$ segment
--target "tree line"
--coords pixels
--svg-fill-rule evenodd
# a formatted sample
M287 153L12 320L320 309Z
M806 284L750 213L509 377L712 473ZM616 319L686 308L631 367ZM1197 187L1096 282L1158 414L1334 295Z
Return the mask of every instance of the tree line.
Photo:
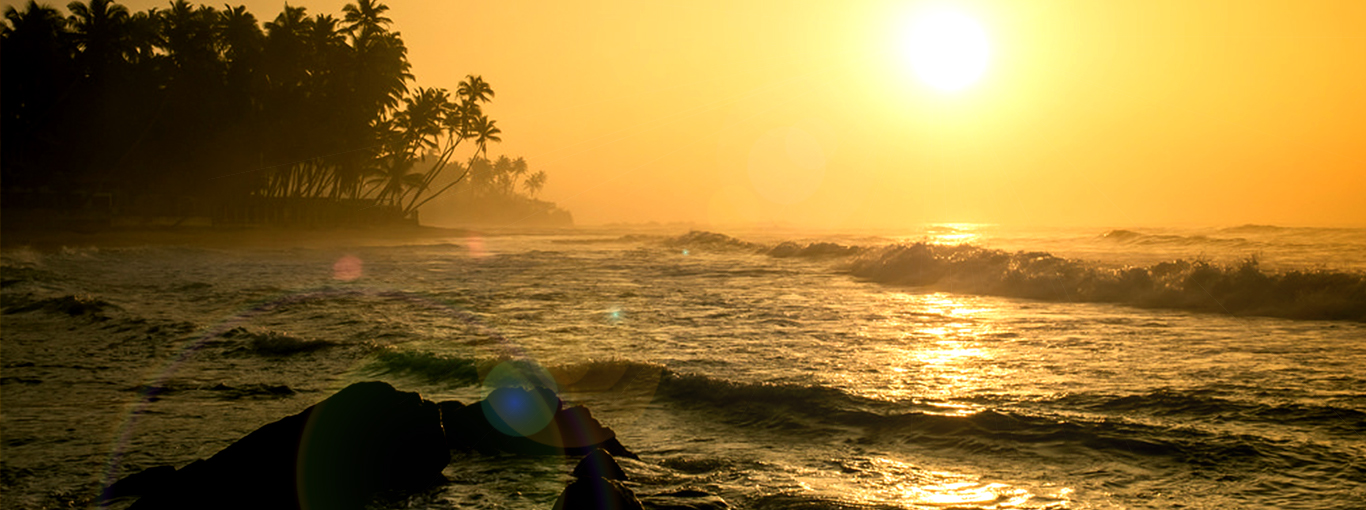
M173 0L166 8L135 12L108 0L69 3L67 15L31 0L23 9L8 7L0 34L0 123L0 164L5 188L100 191L134 196L160 195L224 201L246 197L360 200L413 217L418 208L463 182L474 193L536 194L546 182L545 172L530 172L524 159L488 159L488 145L501 141L501 130L482 111L495 92L480 76L470 75L454 89L414 87L405 45L385 14L389 7L371 0L344 5L341 18L290 6L263 24L242 6L219 9Z

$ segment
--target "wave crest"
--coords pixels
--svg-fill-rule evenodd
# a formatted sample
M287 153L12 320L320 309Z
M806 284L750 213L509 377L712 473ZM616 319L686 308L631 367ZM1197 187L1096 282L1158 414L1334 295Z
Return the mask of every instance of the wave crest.
M1254 257L1232 266L1201 261L1176 260L1143 267L1110 268L1040 252L1008 252L965 245L939 245L917 243L872 250L854 259L847 267L854 276L885 284L933 287L945 291L1057 301L1118 303L1138 306L1302 319L1348 320L1366 322L1366 275L1328 270L1291 271L1274 274L1262 271Z

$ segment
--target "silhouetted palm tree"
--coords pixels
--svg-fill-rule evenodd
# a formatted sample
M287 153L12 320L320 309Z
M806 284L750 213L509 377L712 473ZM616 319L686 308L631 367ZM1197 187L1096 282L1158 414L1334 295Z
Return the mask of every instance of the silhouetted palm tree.
M310 27L305 8L299 7L291 7L287 3L282 11L274 20L263 24L266 32L264 70L272 88L279 89L289 89L303 86L308 70L299 64L306 59L307 51L306 36Z
M110 72L110 68L125 61L127 55L135 53L136 48L129 34L129 12L124 6L105 0L90 0L88 5L75 0L68 5L73 40L81 52L78 60L87 76L99 76Z
M230 72L246 76L256 71L264 44L265 36L254 15L246 11L245 6L229 7L220 13L217 21L216 34L223 56L224 61L228 63Z
M194 7L185 0L178 0L171 3L171 9L161 12L162 30L162 45L175 68L182 73L213 73L220 62L217 45L218 41L217 27L219 20L218 14L213 8L205 6ZM209 76L196 76L195 79L207 79Z
M128 35L131 40L132 52L126 56L132 64L142 66L155 66L163 56L157 50L162 38L161 32L162 14L158 9L152 8L146 11L131 14L127 23L127 29ZM139 71L146 74L155 74L156 71Z
M476 172L495 181L491 192L512 195L528 174L523 159L487 161L489 144L501 141L501 130L482 111L495 92L479 75L468 75L453 93L437 88L407 89L412 78L404 44L386 14L389 8L376 0L357 0L344 7L341 19L325 14L309 17L305 9L288 5L264 26L245 7L228 5L221 10L173 0L163 9L132 13L112 0L83 0L69 4L69 18L34 1L24 9L6 8L0 47L0 115L5 127L0 148L5 185L67 183L71 191L109 185L128 192L229 199L244 196L366 198L411 213ZM434 184L449 164L463 173L434 191ZM473 144L468 165L452 161L459 147Z
M471 122L471 128L475 136L475 141L478 153L485 155L487 154L487 144L491 142L496 143L501 141L501 129L496 127L496 121L490 120L486 116L480 115Z
M443 89L417 88L416 93L405 99L406 107L395 114L395 120L405 139L405 152L411 156L416 156L420 151L438 148L440 135L445 131L443 123L453 107L448 98L448 93Z
M457 94L467 103L483 103L489 101L495 94L489 85L479 75L467 75L466 79L460 83L457 90Z
M37 37L46 36L55 44L60 35L65 31L67 20L54 8L39 4L34 0L30 0L23 11L11 6L6 8L4 16L8 23L0 27L0 36L7 37L6 41L11 43L17 40L7 39L15 33L24 34L30 37Z
M59 149L62 140L59 105L68 94L77 75L72 58L73 43L67 30L68 20L57 10L30 0L23 10L7 6L4 16L6 23L0 24L0 63L5 67L0 76L0 122L4 128L0 136L0 160L3 164L3 183L8 186L31 186L44 184L53 178L52 174L62 170L54 167L50 154Z
M509 171L510 179L508 193L510 194L515 192L515 183L525 177L529 170L528 165L524 158L519 157L511 161L511 167Z
M542 170L530 175L523 184L529 196L534 198L544 186L547 179L546 173Z
M352 41L354 53L352 81L359 105L365 108L365 112L375 116L397 106L403 94L407 92L407 82L413 78L409 72L410 66L406 59L406 48L397 34L377 33L363 38L357 38Z
M344 28L347 33L362 39L370 34L381 32L392 22L382 14L389 10L388 6L369 0L358 0L357 4L349 4L343 7L344 17L346 24Z
M65 81L58 71L64 71L73 54L72 38L67 31L68 21L59 11L30 0L23 11L11 6L5 9L5 24L0 24L0 37L4 42L0 49L8 72L3 75L5 104L14 107L32 106L34 102L41 103L49 96L62 91L51 89L63 86ZM7 120L18 116L19 111L7 108L4 115ZM16 125L6 123L11 128Z
M366 183L378 192L374 199L378 202L401 207L403 198L408 194L410 190L419 189L424 185L422 172L411 172L415 164L415 160L405 155L400 148L405 144L403 131L392 129L386 142L386 155L378 160L378 172Z

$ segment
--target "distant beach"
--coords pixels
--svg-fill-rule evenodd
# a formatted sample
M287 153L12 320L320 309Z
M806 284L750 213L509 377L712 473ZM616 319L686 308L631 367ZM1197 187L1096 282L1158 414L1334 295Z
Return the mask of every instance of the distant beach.
M73 247L189 246L211 248L327 247L378 244L390 245L407 240L437 239L472 235L475 231L467 229L412 225L314 228L292 227L166 227L106 228L95 230L82 230L78 228L16 228L7 223L0 233L0 247L11 249L23 246L43 251Z

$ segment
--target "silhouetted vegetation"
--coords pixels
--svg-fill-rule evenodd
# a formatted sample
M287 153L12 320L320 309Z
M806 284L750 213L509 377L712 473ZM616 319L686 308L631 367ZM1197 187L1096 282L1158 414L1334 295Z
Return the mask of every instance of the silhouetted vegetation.
M290 6L263 24L242 6L217 9L177 0L162 8L137 13L107 0L69 3L69 15L32 1L22 8L7 8L1 36L3 139L1 159L6 206L105 210L114 215L202 216L239 223L316 219L322 221L414 220L418 208L467 179L485 179L471 188L509 190L520 184L529 195L545 184L544 172L530 174L519 158L510 173L495 174L478 170L488 165L487 145L500 141L500 129L482 111L495 92L480 76L469 75L452 94L443 88L413 87L406 47L385 14L389 7L371 0L345 5L340 18Z
M483 157L472 158L465 167L468 171L468 178L460 184L456 206L447 210L453 221L482 224L534 224L544 226L557 226L573 224L568 212L558 208L554 204L534 198L544 186L547 177L544 171L531 172L524 158L511 159L503 155L494 160Z

